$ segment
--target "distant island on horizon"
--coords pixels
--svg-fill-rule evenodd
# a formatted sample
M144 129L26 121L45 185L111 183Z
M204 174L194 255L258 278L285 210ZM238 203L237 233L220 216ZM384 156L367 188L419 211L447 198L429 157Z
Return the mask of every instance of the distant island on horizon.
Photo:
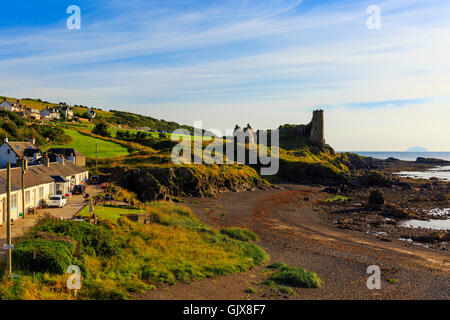
M423 147L419 146L416 146L412 147L406 150L405 152L429 152L429 150Z

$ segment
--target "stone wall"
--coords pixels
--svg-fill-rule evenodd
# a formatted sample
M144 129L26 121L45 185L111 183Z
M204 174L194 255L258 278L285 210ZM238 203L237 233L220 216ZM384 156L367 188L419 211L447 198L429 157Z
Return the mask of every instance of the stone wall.
M312 120L310 124L310 130L309 137L311 141L315 144L319 146L324 146L325 144L324 133L324 117L323 110L316 110L314 111L313 112L313 116Z

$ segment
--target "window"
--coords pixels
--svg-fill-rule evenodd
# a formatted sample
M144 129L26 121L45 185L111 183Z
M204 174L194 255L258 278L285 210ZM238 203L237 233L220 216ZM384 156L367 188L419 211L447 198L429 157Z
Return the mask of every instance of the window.
M43 199L44 197L44 188L43 186L39 188L39 199Z
M11 208L16 208L17 206L17 194L15 194L11 196Z
M30 191L26 191L25 194L25 204L27 204L27 206L30 202Z
M8 148L7 153L10 154L11 150L9 149Z

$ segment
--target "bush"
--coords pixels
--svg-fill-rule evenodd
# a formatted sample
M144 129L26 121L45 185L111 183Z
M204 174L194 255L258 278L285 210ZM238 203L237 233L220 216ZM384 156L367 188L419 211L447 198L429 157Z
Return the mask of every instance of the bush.
M260 265L266 261L267 261L269 257L265 251L261 248L260 247L253 244L242 242L241 243L243 246L243 254L253 260L253 265L255 266Z
M226 235L231 238L239 240L248 242L253 241L258 241L259 237L253 232L249 230L241 228L223 228L219 231L223 234Z
M107 124L103 122L100 122L96 124L92 131L92 133L107 137L110 137L110 133L108 129L108 125Z
M122 289L118 287L115 281L108 279L97 279L91 281L85 282L86 289L84 295L90 299L105 300L125 300L128 298L126 292Z
M13 253L13 261L15 265L29 270L34 253L38 261L36 272L47 272L61 274L65 273L68 266L77 263L74 258L75 250L74 244L67 242L50 240L36 239L27 239L17 244Z
M250 294L255 293L256 293L256 289L252 288L254 287L250 287L246 289L245 292Z
M343 203L349 201L349 197L344 196L340 195L337 195L330 198L324 200L324 203L328 204L337 203Z
M287 268L288 266L284 263L280 262L276 262L266 267L269 269L272 269L279 270L283 268Z
M313 272L302 268L289 267L282 263L278 263L277 265L273 264L272 267L278 270L269 278L269 280L282 285L286 285L295 287L308 288L320 288L322 284L322 280Z
M163 270L159 270L154 267L153 267L146 265L142 267L141 272L141 277L142 279L152 283L157 283L168 284L172 285L176 283L176 279L174 274L171 272Z
M72 238L78 242L83 252L87 254L101 255L110 256L116 253L117 249L114 243L112 235L110 231L104 228L86 223L74 221L63 221L53 218L44 218L39 221L35 227L33 227L32 231L43 231L67 236Z

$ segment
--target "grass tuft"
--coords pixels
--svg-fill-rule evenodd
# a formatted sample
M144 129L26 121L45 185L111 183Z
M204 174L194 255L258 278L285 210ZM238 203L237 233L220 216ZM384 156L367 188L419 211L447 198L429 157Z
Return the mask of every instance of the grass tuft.
M277 270L267 279L267 284L271 284L275 283L281 285L304 288L320 288L322 285L322 280L313 272L302 268L290 267L283 263L277 262L267 267L271 269Z
M241 228L223 228L219 231L223 234L226 235L231 238L239 240L248 242L253 241L258 241L259 237L253 232L247 229Z

